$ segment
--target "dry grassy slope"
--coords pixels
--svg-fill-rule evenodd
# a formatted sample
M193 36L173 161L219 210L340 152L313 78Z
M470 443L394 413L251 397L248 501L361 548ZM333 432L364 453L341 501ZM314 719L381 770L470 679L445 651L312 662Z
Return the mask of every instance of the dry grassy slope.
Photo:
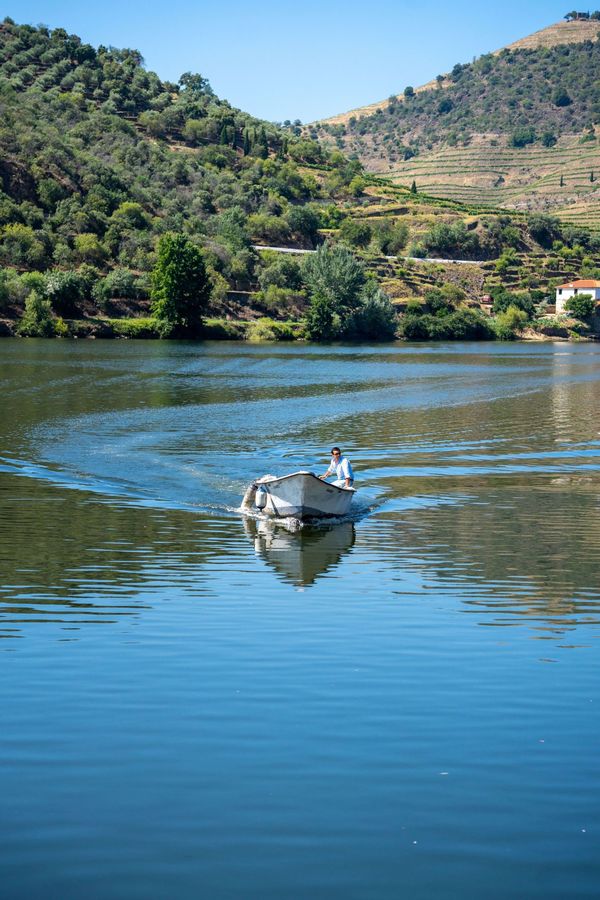
M504 48L494 51L494 55L498 54L504 49L514 50L521 49L534 49L540 47L551 47L563 44L578 43L588 40L597 41L600 24L597 20L583 20L571 22L562 21L554 24L516 41ZM336 115L326 119L320 120L320 124L344 124L352 117L367 116L373 114L376 110L385 108L388 103L388 97L386 99ZM428 90L438 86L435 79L415 89L416 93ZM442 87L448 86L450 82L446 79L442 83ZM404 100L402 93L397 97L400 101Z

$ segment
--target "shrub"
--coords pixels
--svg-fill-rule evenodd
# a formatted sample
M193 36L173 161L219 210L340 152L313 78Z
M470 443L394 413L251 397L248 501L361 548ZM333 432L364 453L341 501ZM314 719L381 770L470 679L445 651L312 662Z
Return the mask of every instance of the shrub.
M502 340L513 339L517 333L521 332L528 320L528 316L526 312L514 305L510 305L507 309L499 314L494 323L494 327L498 338Z
M426 292L425 299L430 312L437 315L450 313L461 303L465 300L465 293L455 285L448 283L439 288L435 288Z
M419 300L413 298L408 301L406 305L406 314L411 315L424 315L426 311L424 304Z
M452 224L441 223L434 226L422 236L421 240L425 249L425 256L437 256L449 258L477 258L481 252L480 242L477 233L468 229L464 222L460 221Z
M370 243L372 236L372 231L370 227L366 222L362 222L351 218L349 218L342 222L339 231L339 236L341 240L354 247L364 248Z
M32 290L25 302L25 310L17 329L18 333L23 336L34 337L49 337L54 335L54 325L51 312L51 305L49 300L45 299L36 291Z
M137 299L147 296L147 290L143 281L137 277L131 270L121 267L113 270L103 279L97 282L93 289L93 295L102 307L109 300L113 298L128 299Z
M115 336L126 338L155 338L159 336L158 321L156 318L149 317L147 318L119 319L110 319L109 323L113 330Z
M535 313L535 302L530 293L526 292L516 293L512 294L501 288L493 291L493 297L492 312L498 315L507 311L510 307L524 312L527 318L531 318Z
M311 206L304 206L292 205L286 215L287 224L291 232L310 241L314 246L318 237L318 230L320 222L318 213Z
M255 298L256 302L272 313L284 313L289 315L300 306L302 307L305 303L305 299L304 294L288 288L282 288L271 284L263 291L256 292Z
M373 228L374 237L377 242L382 253L386 255L396 255L405 247L408 237L408 227L404 222L398 221L393 222L386 218L374 223Z
M248 326L247 333L247 340L253 342L268 342L281 340L287 341L294 340L296 336L292 326L288 323L277 322L271 318L263 317L253 322Z
M408 340L416 341L423 340L423 341L432 339L432 331L436 326L435 317L429 314L420 313L415 310L411 310L406 312L402 319L400 330L402 335Z
M5 225L0 231L0 264L29 267L45 267L46 257L46 249L38 234L29 226L18 223Z
M594 313L596 306L596 301L592 295L586 294L578 294L566 300L565 309L570 312L576 318L582 320L589 318Z
M280 216L269 215L262 213L257 213L248 217L248 228L251 234L260 239L275 244L285 243L290 238L290 229L288 223Z
M68 337L70 334L69 328L67 324L62 317L58 316L54 321L54 334L58 337Z
M59 316L74 317L77 313L78 303L84 299L87 282L79 273L72 271L67 272L56 270L46 275L44 286L44 295L49 299L53 309Z
M10 287L12 279L12 270L4 269L0 269L0 313L8 306L11 298L10 293Z
M510 267L518 266L522 264L514 249L512 248L506 248L495 263L496 272L500 275L505 275L508 271Z
M449 332L447 338L454 340L489 340L494 339L495 335L492 325L488 317L476 310L466 309L460 309L443 319Z
M202 330L202 337L207 339L224 340L241 340L245 338L246 334L246 327L244 323L238 322L232 322L220 319L205 319Z
M478 311L467 309L462 309L441 317L429 314L417 315L410 313L405 314L401 323L401 331L407 340L492 340L497 336L489 319Z
M102 263L106 256L106 252L95 233L83 233L75 235L74 242L75 251L77 255L82 262L93 264Z
M529 126L516 128L512 134L510 140L510 146L517 148L521 148L536 141L536 133L534 128Z
M558 107L563 107L571 105L572 99L564 88L559 87L555 91L553 95L553 103Z
M292 255L286 254L281 254L261 270L258 277L259 284L262 290L266 290L271 286L299 291L302 285L302 276L300 264Z
M544 248L550 248L555 240L561 237L561 228L559 220L554 217L539 213L541 214L533 214L529 217L528 224L529 233L534 240Z

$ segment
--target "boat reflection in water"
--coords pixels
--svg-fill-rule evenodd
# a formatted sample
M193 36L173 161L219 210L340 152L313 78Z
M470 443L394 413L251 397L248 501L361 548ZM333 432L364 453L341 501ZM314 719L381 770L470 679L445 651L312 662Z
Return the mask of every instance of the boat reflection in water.
M284 581L303 587L310 586L320 577L337 566L344 555L350 551L355 541L355 531L353 522L345 522L320 527L312 526L294 530L286 528L283 524L263 519L245 518L244 528L249 538L253 541L256 553L268 563Z

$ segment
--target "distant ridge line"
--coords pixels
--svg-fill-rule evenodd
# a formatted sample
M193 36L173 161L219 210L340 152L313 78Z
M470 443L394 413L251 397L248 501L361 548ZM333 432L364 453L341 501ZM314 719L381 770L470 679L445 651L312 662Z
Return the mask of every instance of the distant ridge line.
M533 49L543 46L550 47L572 43L582 43L587 40L597 40L600 32L600 20L588 20L561 21L545 27L492 52L491 56L496 56L506 50L511 51L522 49ZM367 116L388 105L389 98L360 107L354 108L346 112L318 120L310 124L327 124L331 125L344 124L352 117ZM433 79L414 89L417 94L432 89L438 85L437 79ZM452 83L446 74L440 84L442 88L449 87ZM403 93L398 93L397 98L399 102L404 102Z

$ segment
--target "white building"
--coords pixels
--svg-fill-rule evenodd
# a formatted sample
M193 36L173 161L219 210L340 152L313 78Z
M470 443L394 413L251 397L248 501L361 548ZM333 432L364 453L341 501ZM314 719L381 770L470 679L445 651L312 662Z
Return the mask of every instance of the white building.
M556 314L564 313L565 302L570 298L579 294L591 295L597 302L600 302L600 281L594 280L575 280L575 281L559 285L556 290Z

